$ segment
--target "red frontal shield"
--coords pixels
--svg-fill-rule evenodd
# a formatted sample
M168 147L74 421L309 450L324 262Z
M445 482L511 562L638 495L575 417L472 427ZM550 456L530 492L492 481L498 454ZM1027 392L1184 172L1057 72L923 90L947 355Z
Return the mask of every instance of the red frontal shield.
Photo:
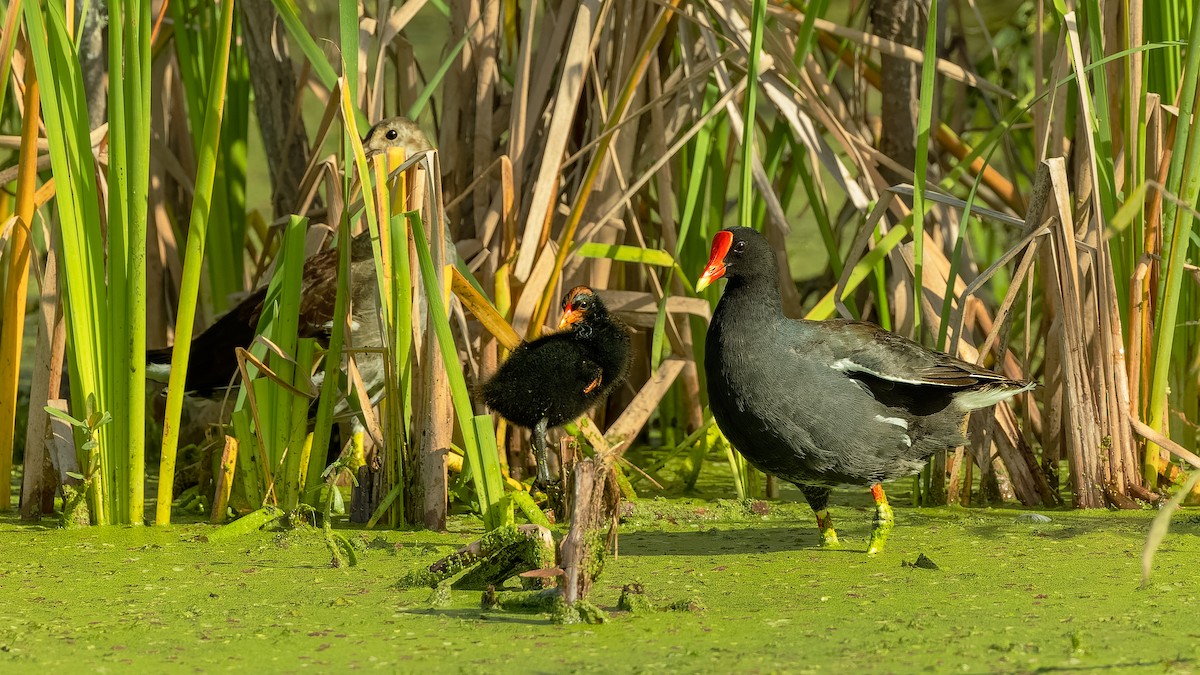
M697 283L696 289L698 292L709 286L712 282L722 277L726 270L724 259L733 243L733 236L731 232L721 231L716 234L714 238L708 263Z

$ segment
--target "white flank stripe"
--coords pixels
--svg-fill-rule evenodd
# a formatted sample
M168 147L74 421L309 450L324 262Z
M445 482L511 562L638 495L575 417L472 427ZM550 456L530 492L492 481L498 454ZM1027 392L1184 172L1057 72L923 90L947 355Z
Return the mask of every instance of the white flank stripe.
M907 384L931 386L950 386L934 382L929 382L920 380L908 379L878 372L855 362L848 358L843 358L834 362L830 367L835 370L846 372L859 372L866 373L884 380Z
M885 423L895 425L906 430L908 429L908 424L904 419L895 417L885 417L882 415L876 415L875 420Z
M858 369L854 363L848 359L844 358L833 363L830 367L835 370L843 371L856 370Z

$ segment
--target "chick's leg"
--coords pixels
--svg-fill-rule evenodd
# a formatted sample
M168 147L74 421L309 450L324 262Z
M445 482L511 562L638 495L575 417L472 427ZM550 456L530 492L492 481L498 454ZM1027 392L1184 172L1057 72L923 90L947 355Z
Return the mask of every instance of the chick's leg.
M546 419L541 419L532 430L532 444L537 466L536 478L534 486L544 490L552 484L548 463L548 457L546 445L546 436L548 424Z

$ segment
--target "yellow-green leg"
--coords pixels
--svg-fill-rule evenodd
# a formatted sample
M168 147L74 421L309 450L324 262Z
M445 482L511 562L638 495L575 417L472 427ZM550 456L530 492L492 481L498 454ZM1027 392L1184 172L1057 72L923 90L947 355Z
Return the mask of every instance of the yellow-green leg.
M840 548L841 546L832 523L832 519L827 509L823 509L816 512L816 516L820 535L820 546L824 548Z
M827 505L830 492L829 488L799 484L798 485L816 516L820 537L820 546L824 548L840 548L840 543L833 525L831 516L827 509Z
M871 490L875 503L875 513L867 555L873 555L882 551L885 545L888 536L894 525L894 515L880 484L871 485Z

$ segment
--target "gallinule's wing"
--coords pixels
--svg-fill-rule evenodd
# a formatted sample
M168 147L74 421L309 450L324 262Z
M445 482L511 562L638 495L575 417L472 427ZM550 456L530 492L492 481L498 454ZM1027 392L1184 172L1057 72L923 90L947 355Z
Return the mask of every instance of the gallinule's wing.
M830 367L849 372L865 372L887 380L916 385L957 388L968 387L984 383L1006 381L1006 377L942 353L929 350L914 342L869 323L844 320L828 320L821 323L834 332L845 336L840 345L847 354Z

